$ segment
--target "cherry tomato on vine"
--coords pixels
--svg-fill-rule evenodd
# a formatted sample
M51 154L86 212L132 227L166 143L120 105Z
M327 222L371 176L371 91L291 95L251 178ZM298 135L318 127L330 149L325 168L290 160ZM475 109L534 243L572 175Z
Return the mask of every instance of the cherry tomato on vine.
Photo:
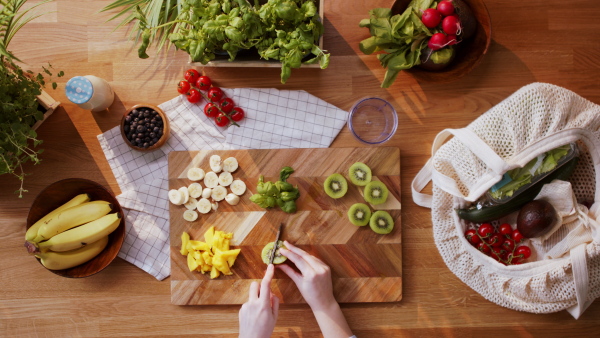
M218 108L212 103L211 102L207 103L204 109L204 112L207 117L209 117L213 118L218 116L220 112L219 112Z
M504 223L500 225L499 230L500 234L510 237L513 231L513 230L510 224L506 223Z
M231 114L231 119L236 122L237 122L241 120L245 117L245 113L243 109L239 107L234 107Z
M211 101L214 102L218 102L223 98L223 94L222 90L218 87L212 87L208 92L208 96Z
M503 248L509 252L513 252L514 248L515 248L515 244L514 240L507 238L506 238L502 244L502 248Z
M499 261L506 258L505 256L506 252L505 250L499 247L493 247L491 250L491 257Z
M512 239L517 243L519 243L523 241L524 240L524 236L522 235L518 229L515 229L512 233Z
M502 236L498 233L493 233L489 238L487 243L493 247L500 247L502 244L504 240Z
M189 69L185 72L184 76L185 80L186 80L191 84L196 84L197 81L200 76L199 72L197 70L193 69Z
M490 247L485 242L481 242L477 245L477 249L487 255L489 255L491 251Z
M491 236L493 234L494 230L493 226L491 224L487 223L482 223L478 229L478 234L483 238L487 238Z
M472 229L470 229L465 232L465 236L466 238L469 242L470 243L475 246L479 244L481 241L480 237L477 234L476 230Z
M188 81L184 80L183 80L178 83L177 91L181 94L187 94L191 87L190 83Z
M234 103L232 99L228 98L224 98L218 102L221 110L225 113L227 114L231 112L232 111L234 107Z
M515 251L515 256L519 256L525 259L529 258L531 254L531 249L527 246L519 246Z
M199 102L202 98L202 97L198 90L194 89L190 89L188 93L186 94L187 96L187 100L191 103L195 103Z
M229 120L225 114L221 113L219 113L217 117L215 119L217 126L223 127L228 125L229 124Z
M196 87L197 87L201 90L205 91L209 90L212 84L212 83L211 79L207 76L199 76L198 80L197 78Z

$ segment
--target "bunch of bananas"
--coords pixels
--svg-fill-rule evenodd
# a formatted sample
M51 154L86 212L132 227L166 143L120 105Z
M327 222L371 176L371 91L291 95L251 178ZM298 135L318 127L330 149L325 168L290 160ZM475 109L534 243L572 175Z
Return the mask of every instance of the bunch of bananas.
M89 194L80 194L40 219L27 230L25 246L29 252L35 255L47 269L54 270L67 269L85 263L99 254L106 246L108 242L108 235L118 228L121 218L119 212L111 213L113 205L106 201L99 200L91 201Z

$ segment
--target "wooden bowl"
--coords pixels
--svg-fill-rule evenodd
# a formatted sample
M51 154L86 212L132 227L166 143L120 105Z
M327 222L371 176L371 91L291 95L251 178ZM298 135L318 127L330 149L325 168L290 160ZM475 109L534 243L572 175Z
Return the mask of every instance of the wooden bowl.
M405 70L418 80L429 82L449 82L460 78L467 74L473 69L480 64L483 58L487 52L491 42L491 20L486 6L483 0L462 0L470 7L477 22L477 26L476 33L470 39L462 41L458 46L456 56L453 62L440 71L430 71L415 67ZM407 7L411 0L396 0L392 7L392 14L401 14Z
M157 149L161 147L167 140L170 134L170 128L168 119L164 112L159 108L153 105L147 104L139 104L134 106L127 110L123 116L121 121L120 128L121 134L126 144L133 149L142 152L149 152ZM139 146L134 145L128 140L124 131L125 117L133 110L140 108L149 108L155 110L161 117L163 121L163 134L157 143L147 148L137 147Z
M112 212L118 212L121 216L121 221L117 229L110 234L108 244L102 252L90 261L75 267L62 270L48 270L62 277L79 278L91 276L99 272L111 263L120 251L125 235L125 222L123 212L119 203L113 194L103 186L90 180L79 178L70 178L53 183L40 192L33 202L28 215L26 229L27 229L44 216L55 209L67 202L78 194L86 193L90 195L91 200L104 200L110 202L113 206Z

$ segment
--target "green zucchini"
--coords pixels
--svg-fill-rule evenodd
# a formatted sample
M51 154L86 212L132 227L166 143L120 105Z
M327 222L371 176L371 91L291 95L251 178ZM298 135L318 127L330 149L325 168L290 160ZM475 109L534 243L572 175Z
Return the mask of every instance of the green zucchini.
M537 182L521 193L506 203L485 207L478 209L474 207L465 209L456 209L458 216L462 219L477 223L488 222L500 218L518 210L525 204L533 200L539 193L544 185L551 182L556 179L563 180L567 180L573 172L578 162L578 157L574 157L574 158L565 163L560 167L541 180Z

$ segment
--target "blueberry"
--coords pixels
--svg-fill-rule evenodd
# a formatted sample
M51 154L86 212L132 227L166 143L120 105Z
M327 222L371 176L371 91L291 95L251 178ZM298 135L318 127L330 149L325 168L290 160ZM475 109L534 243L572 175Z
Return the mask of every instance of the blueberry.
M125 133L128 133L130 129L130 126L128 125L124 125L123 129Z
M136 132L142 133L146 131L146 127L142 125L138 125L136 129L138 131Z
M143 138L144 137L143 133L138 133L137 136L139 138Z
M154 137L152 140L153 144L157 143L158 142L158 138Z
M143 116L144 118L148 118L150 115L149 111L147 109L145 112L144 110Z
M148 148L149 146L149 145L147 142L143 144L143 148Z
M156 126L154 123L150 123L149 127L150 129L154 129Z
M130 123L132 119L133 118L129 115L128 114L125 118L125 122Z

